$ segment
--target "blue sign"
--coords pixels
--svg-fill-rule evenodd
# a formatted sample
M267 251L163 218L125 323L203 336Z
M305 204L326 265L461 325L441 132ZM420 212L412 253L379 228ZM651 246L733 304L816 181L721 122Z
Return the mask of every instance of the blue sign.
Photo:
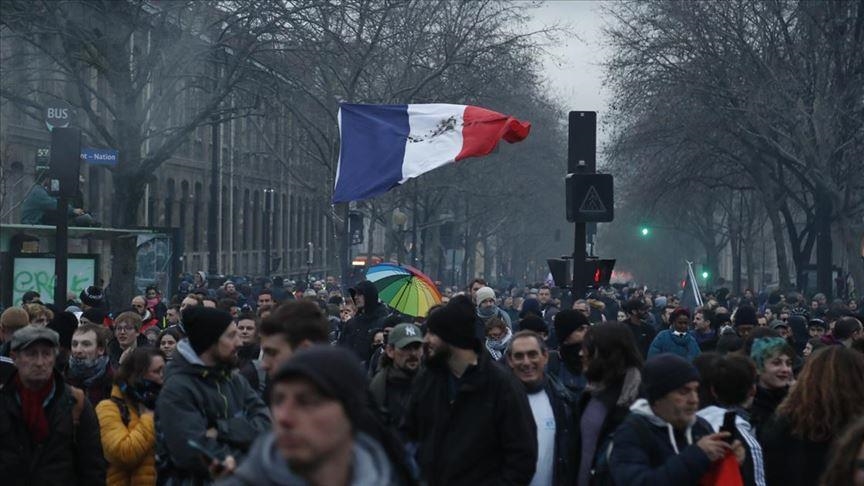
M81 159L91 164L100 165L106 165L113 166L118 164L118 150L106 149L88 148L82 148Z

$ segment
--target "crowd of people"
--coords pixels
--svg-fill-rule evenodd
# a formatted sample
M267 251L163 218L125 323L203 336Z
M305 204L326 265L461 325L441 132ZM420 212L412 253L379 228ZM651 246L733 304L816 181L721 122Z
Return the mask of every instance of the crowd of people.
M734 295L723 289L705 294L701 305L690 309L679 297L628 286L605 287L577 300L550 286L494 288L478 277L465 288L441 288L442 301L421 318L399 314L381 301L374 283L361 281L344 296L333 276L299 289L278 279L251 286L230 280L213 285L201 271L182 283L176 295L166 299L154 285L125 305L107 305L104 290L90 286L63 308L43 304L35 291L0 314L0 471L4 484L221 485L679 485L700 484L864 486L864 331L860 303L780 291Z

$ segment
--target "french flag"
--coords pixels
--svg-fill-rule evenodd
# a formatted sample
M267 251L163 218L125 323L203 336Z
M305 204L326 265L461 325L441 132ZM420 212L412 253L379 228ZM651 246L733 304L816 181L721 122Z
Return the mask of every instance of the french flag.
M501 138L512 144L528 137L531 125L512 117L476 106L444 104L371 105L342 103L338 113L341 141L340 155L332 201L336 203L367 199L383 193L400 184L443 165L471 157L483 156L492 152Z

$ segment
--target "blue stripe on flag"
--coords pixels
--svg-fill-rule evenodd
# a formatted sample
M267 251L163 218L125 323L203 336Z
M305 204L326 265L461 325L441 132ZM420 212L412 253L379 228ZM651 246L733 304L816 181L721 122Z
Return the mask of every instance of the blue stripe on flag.
M387 191L402 180L402 167L405 154L405 145L410 129L407 105L366 105L342 104L340 108L340 132L341 138L339 171L333 196L333 203L365 199Z

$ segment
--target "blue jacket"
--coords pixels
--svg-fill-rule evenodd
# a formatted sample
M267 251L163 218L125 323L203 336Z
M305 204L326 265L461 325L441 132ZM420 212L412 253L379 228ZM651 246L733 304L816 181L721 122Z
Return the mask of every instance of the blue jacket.
M655 415L646 399L639 399L632 405L630 415L615 432L609 464L614 483L619 485L638 486L671 485L681 486L698 484L700 478L708 472L712 463L706 454L695 444L702 437L713 433L711 426L702 418L696 417L695 422L686 429L679 439L675 438L675 432L671 425Z
M676 336L671 330L667 329L660 332L652 342L649 348L646 360L654 356L664 353L673 353L678 355L691 362L697 356L701 353L698 343L694 337L688 333L683 336Z

